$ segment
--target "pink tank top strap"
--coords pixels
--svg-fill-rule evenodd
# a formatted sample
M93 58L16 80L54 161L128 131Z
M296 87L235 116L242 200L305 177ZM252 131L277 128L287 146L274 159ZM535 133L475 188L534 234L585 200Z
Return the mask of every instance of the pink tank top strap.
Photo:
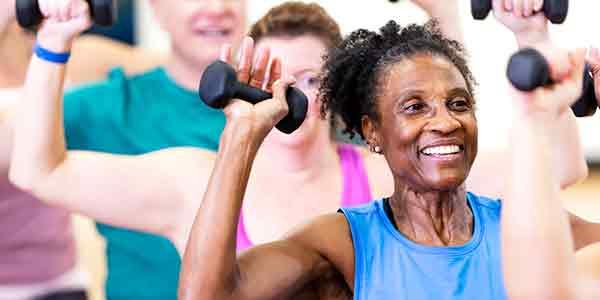
M357 206L368 203L372 200L367 174L360 153L352 145L344 144L339 144L337 150L340 159L340 163L343 181L342 186L341 207ZM243 212L240 212L237 234L237 252L241 251L254 245L250 240L245 229L244 223Z
M368 203L372 200L372 196L367 175L361 155L355 148L356 146L345 144L340 144L338 147L338 152L340 159L343 177L343 188L341 202L342 207L356 206Z
M245 229L243 215L243 211L241 211L238 223L237 232L237 245L236 243L237 251L239 252L248 248L252 246L253 245L248 236Z

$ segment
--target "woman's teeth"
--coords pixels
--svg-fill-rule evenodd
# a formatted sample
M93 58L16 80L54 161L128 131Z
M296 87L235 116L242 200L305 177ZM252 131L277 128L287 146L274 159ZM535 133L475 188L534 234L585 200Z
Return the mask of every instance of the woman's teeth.
M460 152L461 151L460 146L456 145L444 145L446 146L442 146L428 147L422 150L421 152L426 155L442 155L455 154Z

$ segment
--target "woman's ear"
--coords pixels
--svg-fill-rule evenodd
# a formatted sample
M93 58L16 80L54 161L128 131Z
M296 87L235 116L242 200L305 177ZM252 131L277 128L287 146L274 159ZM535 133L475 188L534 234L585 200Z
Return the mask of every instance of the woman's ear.
M365 114L361 119L361 127L364 138L369 147L370 151L376 153L381 154L382 150L379 137L378 128L376 122L370 118Z

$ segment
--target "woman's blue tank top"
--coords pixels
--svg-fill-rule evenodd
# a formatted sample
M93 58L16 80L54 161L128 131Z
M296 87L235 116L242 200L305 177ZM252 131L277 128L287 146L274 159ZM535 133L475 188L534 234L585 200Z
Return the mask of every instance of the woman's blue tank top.
M420 245L410 240L397 231L386 214L382 199L360 207L341 209L350 226L355 252L355 277L354 300L395 299L425 299L438 300L475 299L479 300L494 299L507 299L503 281L501 265L500 224L501 202L469 193L467 198L474 217L474 227L472 239L463 246L435 247Z

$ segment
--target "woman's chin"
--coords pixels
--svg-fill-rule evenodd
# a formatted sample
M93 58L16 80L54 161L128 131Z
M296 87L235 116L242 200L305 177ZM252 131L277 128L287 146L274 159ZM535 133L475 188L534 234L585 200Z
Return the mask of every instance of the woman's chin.
M428 184L431 189L437 191L451 191L459 189L464 183L466 179L466 176L462 176L458 175L453 176L449 176L439 177L435 179L428 180L429 182Z
M326 134L329 138L329 126L319 126L322 124L314 122L314 120L307 120L308 122L303 123L300 127L290 134L286 134L280 131L275 128L270 132L265 141L267 143L272 144L276 144L292 148L302 147L308 144L312 141L319 138L322 134Z

